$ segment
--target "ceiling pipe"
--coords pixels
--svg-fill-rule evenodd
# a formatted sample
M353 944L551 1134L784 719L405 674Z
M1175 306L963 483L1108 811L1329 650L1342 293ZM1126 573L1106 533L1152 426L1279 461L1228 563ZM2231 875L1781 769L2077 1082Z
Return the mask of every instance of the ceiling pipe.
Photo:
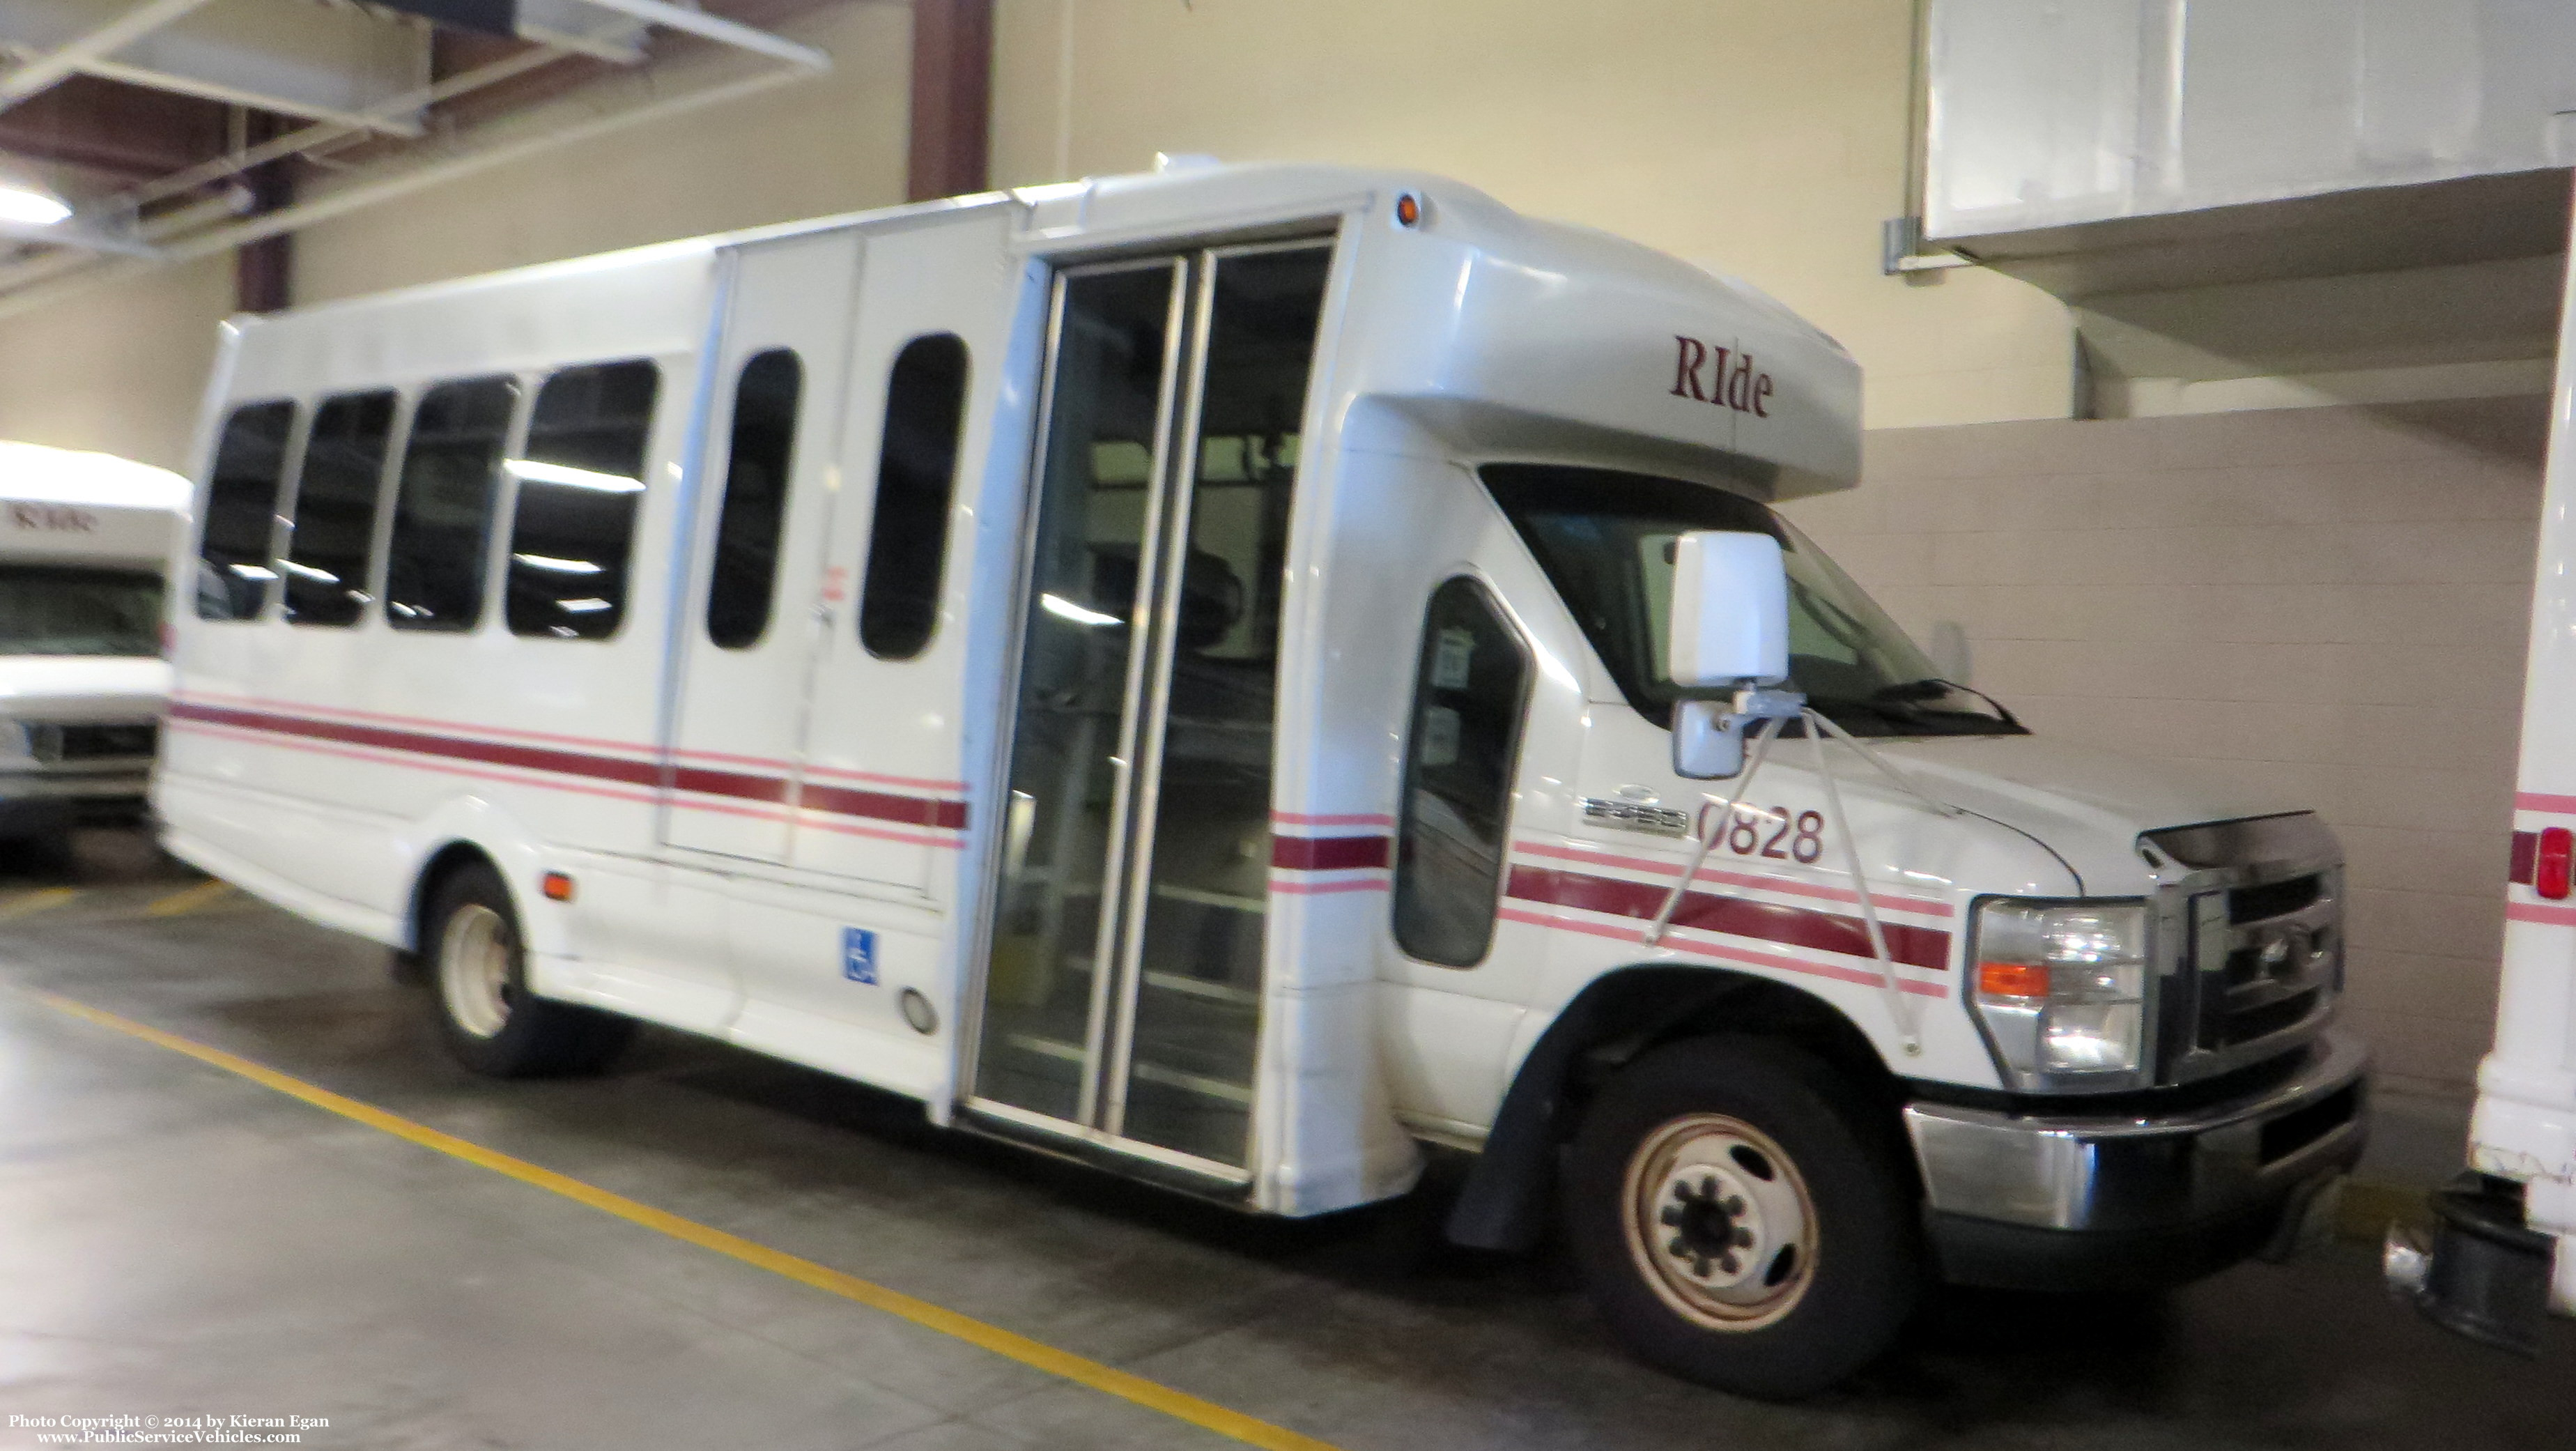
M827 52L745 24L659 0L584 0L584 3L691 34L749 52L764 55L817 74L830 70L831 63Z
M147 218L130 233L135 249L116 249L137 260L102 268L90 253L66 249L0 268L0 308L4 308L14 289L31 287L68 274L79 274L84 282L91 276L122 275L158 264L164 255L152 243L159 239L179 234L244 213L253 204L246 188L232 187L215 196Z

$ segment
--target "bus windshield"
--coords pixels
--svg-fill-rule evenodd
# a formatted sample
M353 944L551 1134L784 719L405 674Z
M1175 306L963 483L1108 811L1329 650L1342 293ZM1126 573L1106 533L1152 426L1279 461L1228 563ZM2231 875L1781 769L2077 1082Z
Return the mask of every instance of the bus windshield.
M1931 661L1833 562L1784 520L1753 499L1705 485L1624 471L1556 465L1489 464L1478 472L1563 598L1632 707L1668 728L1674 701L1697 693L1675 685L1665 673L1672 574L1670 544L1686 530L1725 530L1768 534L1783 546L1790 597L1790 683L1824 716L1856 737L2023 734L2011 715L1985 698L1941 678Z
M158 654L162 588L160 577L148 571L48 565L0 565L0 655L89 656L152 656Z

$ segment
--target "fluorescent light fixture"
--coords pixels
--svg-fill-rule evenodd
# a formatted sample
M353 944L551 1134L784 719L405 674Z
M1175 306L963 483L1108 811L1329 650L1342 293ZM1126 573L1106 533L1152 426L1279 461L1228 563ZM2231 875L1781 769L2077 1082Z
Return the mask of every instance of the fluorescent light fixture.
M646 486L636 478L528 460L513 459L505 461L505 467L525 480L610 493L630 493L643 491Z
M41 189L20 183L0 183L0 223L44 227L58 224L71 217L72 209L58 197Z
M340 582L338 576L330 572L295 562L291 560L281 561L286 571L327 584L336 584Z
M1050 613L1072 622L1089 626L1115 626L1124 623L1116 617L1090 609L1052 593L1045 593L1041 599L1042 607Z
M278 574L262 566L240 563L234 563L228 566L230 571L244 578L265 581L278 579Z
M567 613L592 613L614 608L609 600L594 598L584 598L557 601L557 607Z
M582 575L594 575L602 572L602 566L592 561L571 559L515 552L512 557L515 561L529 568L556 573Z

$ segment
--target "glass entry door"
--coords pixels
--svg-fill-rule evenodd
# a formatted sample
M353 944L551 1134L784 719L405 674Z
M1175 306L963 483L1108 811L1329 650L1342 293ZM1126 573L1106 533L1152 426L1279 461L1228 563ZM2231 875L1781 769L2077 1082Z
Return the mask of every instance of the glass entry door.
M1276 686L1299 431L1332 247L1328 241L1251 246L1071 269L1057 277L1039 498L1029 540L1008 794L970 1105L991 1116L1237 1180L1248 1172L1264 977Z

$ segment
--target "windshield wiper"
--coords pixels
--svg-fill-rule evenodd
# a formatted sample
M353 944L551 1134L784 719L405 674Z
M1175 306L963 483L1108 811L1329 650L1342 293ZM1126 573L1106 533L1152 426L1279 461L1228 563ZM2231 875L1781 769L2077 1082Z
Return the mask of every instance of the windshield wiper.
M1939 677L1926 677L1913 681L1892 683L1873 690L1863 703L1909 705L1920 709L1920 703L1936 699L1953 691L1973 696L1991 708L2003 723L2017 730L2027 731L2011 711L1990 695L1960 683ZM1966 714L1966 712L1941 712L1949 714Z

